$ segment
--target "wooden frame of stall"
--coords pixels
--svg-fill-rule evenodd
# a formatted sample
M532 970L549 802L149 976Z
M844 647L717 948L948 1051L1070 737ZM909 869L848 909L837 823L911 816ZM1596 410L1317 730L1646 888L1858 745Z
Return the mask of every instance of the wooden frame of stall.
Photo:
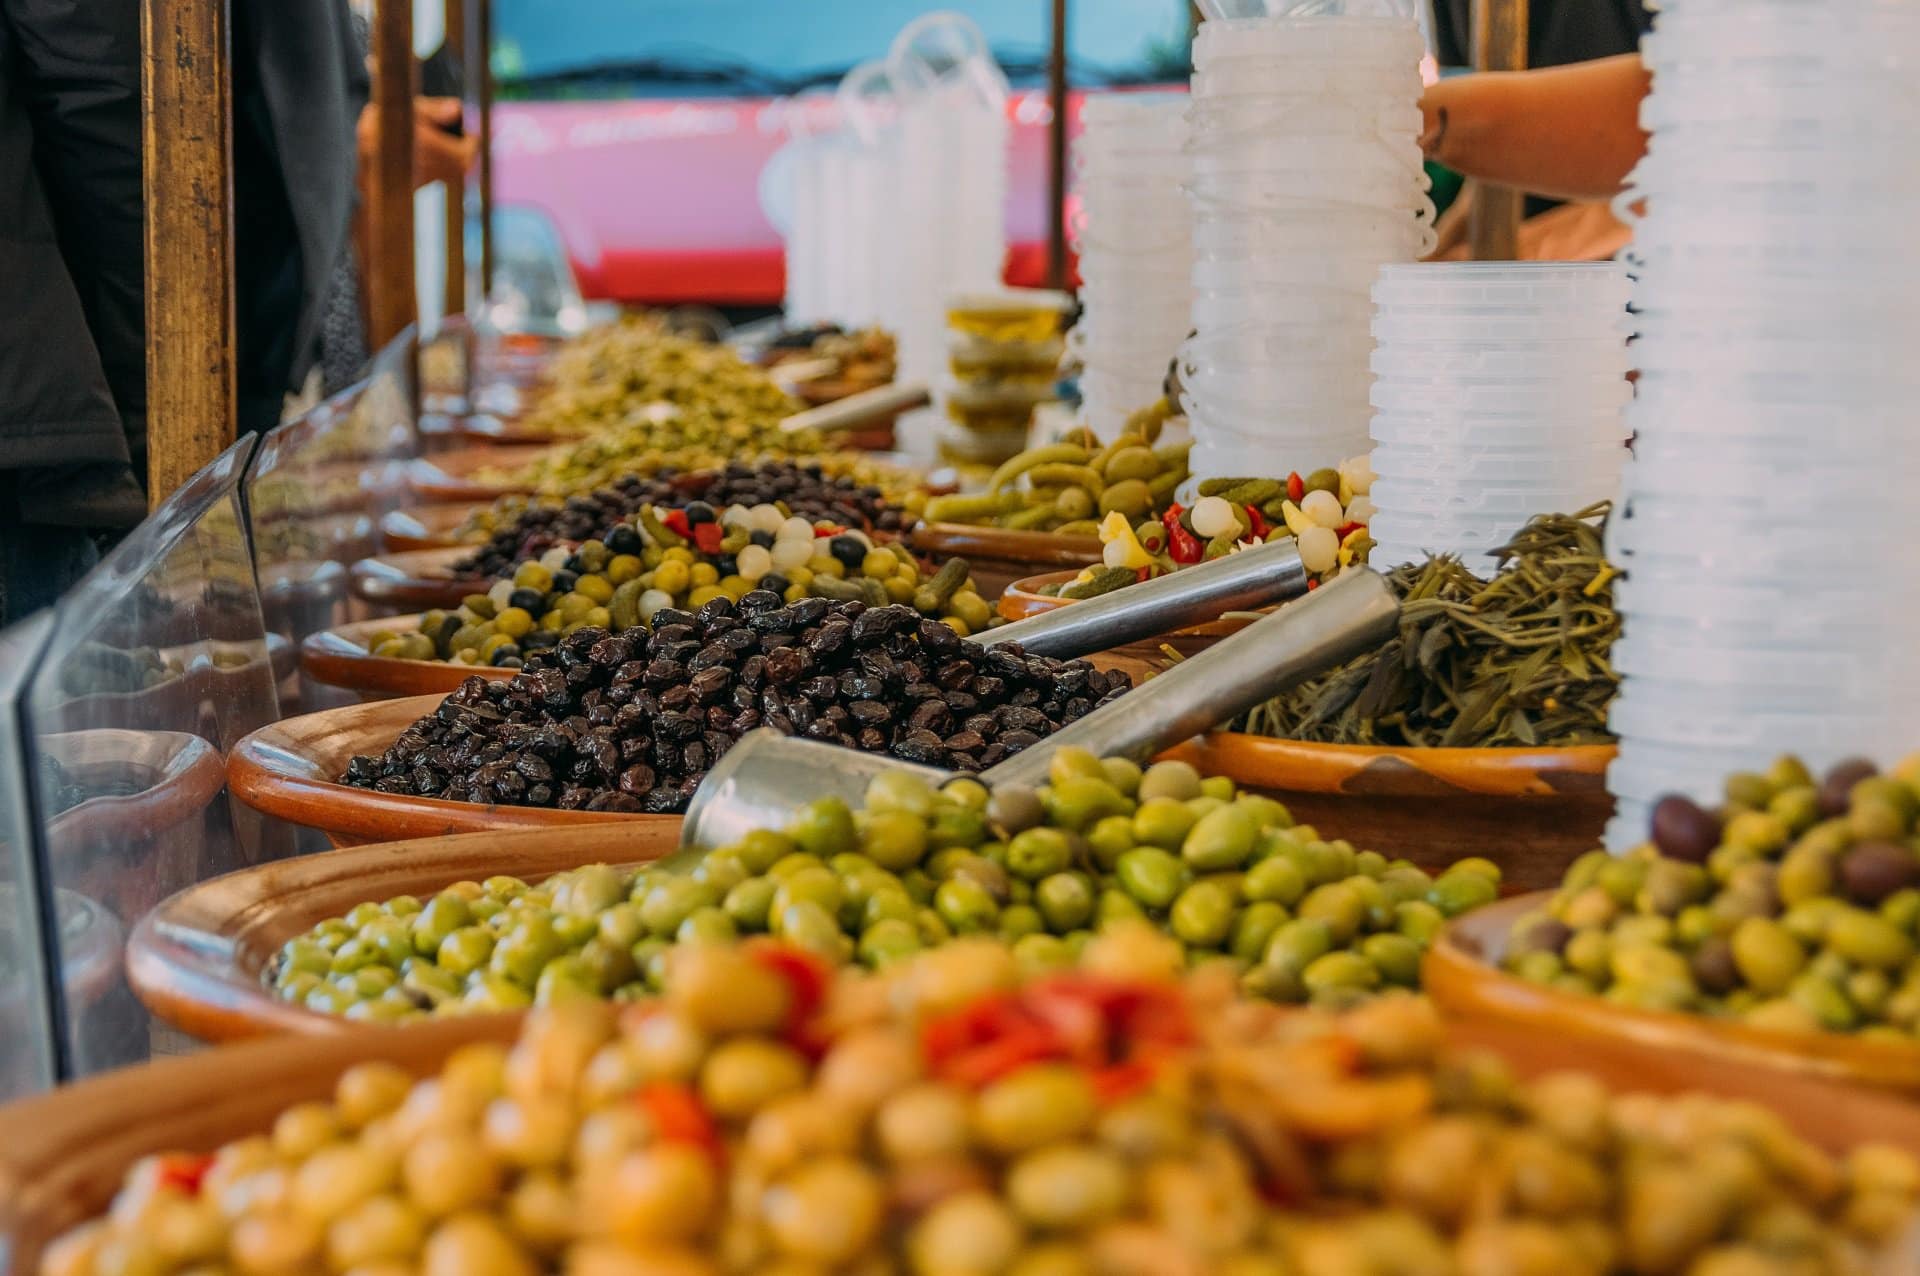
M235 440L237 427L235 336L230 0L202 0L194 4L141 0L146 312L150 505L156 506ZM377 350L416 319L412 110L417 80L411 0L374 0L372 104L378 118L380 143L368 180L366 280L370 345ZM446 41L469 65L465 95L478 104L481 294L491 283L491 76L487 56L491 24L489 0L445 0ZM465 192L448 191L446 313L453 317L466 311Z

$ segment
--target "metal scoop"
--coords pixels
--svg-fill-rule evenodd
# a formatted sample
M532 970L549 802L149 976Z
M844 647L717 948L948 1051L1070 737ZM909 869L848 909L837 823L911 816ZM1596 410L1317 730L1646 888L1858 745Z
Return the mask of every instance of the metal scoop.
M1351 570L1300 601L1264 618L981 774L983 784L1043 783L1053 753L1074 745L1104 756L1123 756L1142 762L1160 749L1201 732L1277 694L1304 679L1381 643L1396 630L1400 608L1397 597L1378 572ZM709 773L692 798L682 829L683 848L724 846L759 828L780 828L806 802L832 795L858 806L872 778L884 772L908 769L937 784L952 778L952 772L781 734L765 727L745 734Z
M788 416L781 421L780 428L788 434L811 429L824 434L852 429L886 419L900 412L926 406L931 400L929 388L922 382L903 381L891 383Z

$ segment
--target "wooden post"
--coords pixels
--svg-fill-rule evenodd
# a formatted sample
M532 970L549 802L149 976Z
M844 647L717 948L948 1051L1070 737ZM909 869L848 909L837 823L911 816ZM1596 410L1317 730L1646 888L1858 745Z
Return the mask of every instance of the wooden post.
M1049 246L1048 273L1050 287L1065 290L1069 281L1065 207L1067 182L1068 112L1068 0L1053 0L1051 40L1048 68L1048 83L1050 114L1049 139Z
M463 314L466 307L466 265L464 240L466 183L448 183L445 193L445 259L444 314L450 318ZM450 60L460 66L466 59L466 16L467 0L443 0L444 28L443 47ZM461 97L466 98L468 73L462 64Z
M1476 71L1504 71L1525 70L1528 60L1529 19L1528 0L1472 0L1472 53ZM1525 193L1517 189L1475 182L1469 213L1469 237L1474 260L1512 260L1517 256L1519 224L1523 217Z
M472 42L467 74L472 77L476 90L479 142L477 161L479 232L480 241L479 302L484 307L492 296L495 260L493 212L494 203L493 118L494 83L491 60L492 38L492 0L475 0L474 21L471 25Z
M372 95L378 123L379 146L369 184L368 290L370 303L372 349L382 348L417 318L414 264L413 102L416 95L417 70L413 47L413 0L377 0L372 36L374 63Z
M201 0L197 3L144 0L141 5L148 482L150 505L156 507L235 440L238 416L235 344L230 28L228 0Z

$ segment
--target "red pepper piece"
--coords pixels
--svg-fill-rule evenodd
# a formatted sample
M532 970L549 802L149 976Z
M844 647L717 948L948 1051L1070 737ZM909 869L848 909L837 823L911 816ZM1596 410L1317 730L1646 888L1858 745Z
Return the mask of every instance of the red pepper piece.
M762 943L751 946L753 961L781 976L791 989L791 1006L784 1034L788 1043L814 1057L823 1054L827 1043L822 1033L817 1030L814 1020L827 995L829 976L824 964L811 955L786 944Z
M1351 521L1336 529L1336 536L1341 542L1345 541L1346 537L1355 531L1365 528L1366 524L1359 521Z
M1091 1070L1089 1076L1097 1101L1103 1106L1121 1101L1145 1090L1153 1082L1154 1070L1145 1063L1131 1061Z
M1026 1024L1003 1033L990 1043L975 1047L947 1062L937 1073L946 1080L966 1088L982 1088L1030 1064L1062 1058L1064 1053L1051 1033L1042 1027Z
M725 532L717 522L707 522L692 527L692 538L697 548L703 553L709 555L719 555Z
M1287 498L1297 504L1305 495L1304 478L1296 471L1290 473L1286 482Z
M1308 590L1311 591L1319 587L1319 580L1310 578L1308 582Z
M200 1192L203 1181L214 1160L213 1155L195 1154L170 1154L159 1158L157 1181L159 1186L174 1189L188 1196L197 1196Z
M1263 540L1271 529L1269 524L1258 508L1247 504L1244 508L1249 517L1251 530L1249 534L1252 539Z
M1195 535L1177 521L1168 527L1170 545L1169 552L1174 561L1181 564L1191 564L1200 561L1204 554L1205 548Z
M835 525L815 525L814 535L816 539L827 538L842 534L847 530L845 526Z
M691 536L690 524L684 509L673 509L667 511L660 520L665 526L683 537Z
M664 1141L681 1143L701 1149L716 1161L722 1158L722 1145L712 1118L692 1089L679 1083L657 1082L646 1085L636 1093L636 1101L651 1122L658 1137Z

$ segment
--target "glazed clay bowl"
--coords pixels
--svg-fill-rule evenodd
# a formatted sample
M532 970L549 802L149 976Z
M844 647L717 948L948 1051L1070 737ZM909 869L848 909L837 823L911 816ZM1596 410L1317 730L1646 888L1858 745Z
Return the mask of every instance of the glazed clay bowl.
M494 579L481 575L455 575L452 567L472 555L472 546L403 551L367 557L354 562L348 572L353 595L376 607L414 610L456 607L467 595L487 592Z
M380 755L407 726L437 709L444 695L421 695L403 699L380 700L288 718L245 736L230 754L227 770L229 789L240 802L287 822L320 830L337 846L491 830L589 826L610 823L669 826L677 837L679 815L644 815L478 804L375 792L335 782L355 755ZM1126 671L1137 685L1153 670L1127 657L1101 654L1091 658L1097 668Z
M982 597L992 602L1016 582L1039 573L1087 567L1101 562L1103 548L1098 536L1073 536L946 523L922 523L909 532L906 543L917 553L939 562L956 556L966 559Z
M1534 890L1556 885L1574 859L1598 846L1613 804L1605 788L1605 771L1615 752L1613 747L1458 749L1387 748L1320 744L1220 731L1197 739L1173 751L1208 774L1221 775L1284 802L1296 819L1391 857L1402 856L1433 869L1466 856L1483 856L1500 865L1509 890Z
M468 678L477 676L490 680L509 680L518 670L444 662L377 656L368 651L367 640L382 630L404 633L417 628L422 614L416 613L349 623L311 635L302 642L301 655L304 671L311 680L357 692L364 699L445 695L458 688Z
M0 1109L0 1231L15 1271L34 1272L46 1246L62 1232L105 1210L130 1167L142 1157L169 1151L210 1152L223 1143L267 1131L280 1111L298 1102L328 1100L341 1073L358 1062L389 1061L420 1077L432 1072L458 1047L477 1039L510 1040L521 1026L521 1016L504 1015L391 1028L353 1027L325 1037L301 1036L242 1042L214 1051L109 1073ZM1891 1097L1729 1062L1704 1071L1636 1045L1609 1041L1595 1046L1550 1038L1520 1037L1496 1025L1465 1025L1449 1029L1449 1045L1497 1050L1521 1077L1574 1068L1593 1074L1614 1090L1672 1094L1704 1090L1765 1105L1805 1138L1836 1154L1866 1142L1889 1143L1920 1155L1920 1109ZM1911 1235L1876 1271L1915 1271Z
M1115 649L1140 658L1157 660L1164 658L1163 646L1170 647L1184 657L1197 655L1223 638L1238 632L1252 622L1253 613L1243 613L1175 631L1157 638ZM1039 591L1043 588L1068 584L1079 574L1078 568L1033 576L1014 582L1005 589L998 604L998 613L1009 621L1018 621L1073 605L1078 601Z
M1897 1091L1910 1099L1920 1095L1920 1044L1883 1042L1830 1033L1798 1034L1764 1030L1700 1016L1641 1010L1537 985L1510 974L1499 967L1513 923L1526 913L1545 907L1550 893L1542 892L1505 900L1455 920L1444 929L1423 961L1424 988L1449 1018L1470 1024L1485 1024L1520 1034L1582 1043L1623 1042L1709 1077L1723 1065L1753 1068L1796 1080L1811 1079Z
M288 718L245 736L228 757L228 788L240 802L289 823L321 830L337 847L471 832L550 828L583 828L611 823L659 826L676 839L681 817L577 811L469 803L375 792L336 783L355 754L381 754L408 725L437 709L443 695L426 695L378 701Z
M195 1038L216 1042L277 1033L338 1034L354 1026L341 1017L313 1012L273 996L262 977L278 948L320 922L343 915L361 902L411 894L425 899L456 882L506 874L532 882L591 863L630 865L654 860L677 850L678 821L655 820L639 824L470 834L367 845L259 865L217 877L172 895L138 922L128 944L127 975L136 994L154 1015Z
M488 506L479 503L463 504L426 505L413 509L391 511L382 517L379 525L382 547L388 553L445 548L474 544L459 535L458 529L473 515Z
M419 500L426 503L467 503L491 501L503 495L533 493L534 487L529 483L479 476L484 470L514 470L546 452L548 447L499 447L488 444L477 445L438 453L430 458L418 458L408 463L406 474L409 487Z

